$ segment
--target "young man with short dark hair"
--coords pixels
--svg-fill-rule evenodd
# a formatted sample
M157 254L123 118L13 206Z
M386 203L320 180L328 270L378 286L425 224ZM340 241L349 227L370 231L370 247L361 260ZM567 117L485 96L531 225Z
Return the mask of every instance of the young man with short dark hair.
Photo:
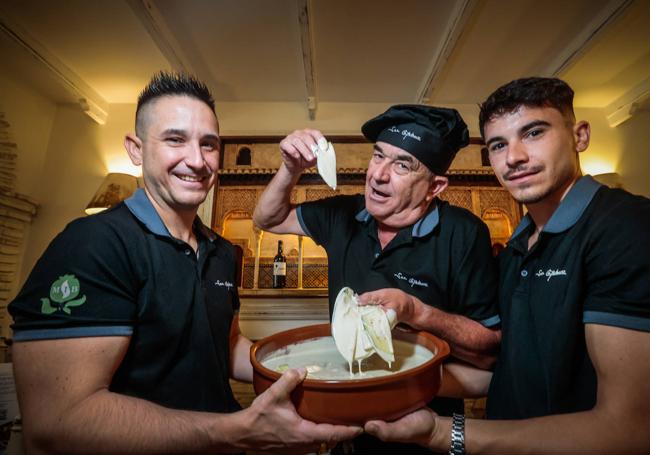
M500 282L499 289L503 339L494 375L463 370L447 371L447 379L454 377L477 395L488 393L487 420L446 419L422 409L394 423L368 422L365 430L384 439L416 442L433 450L448 450L451 454L474 453L606 454L647 453L650 449L648 396L650 389L650 199L602 186L589 176L582 176L578 156L589 146L590 128L586 121L576 122L572 107L573 91L564 81L551 78L528 78L513 81L498 89L481 105L480 128L489 151L490 162L500 183L529 210L499 257Z

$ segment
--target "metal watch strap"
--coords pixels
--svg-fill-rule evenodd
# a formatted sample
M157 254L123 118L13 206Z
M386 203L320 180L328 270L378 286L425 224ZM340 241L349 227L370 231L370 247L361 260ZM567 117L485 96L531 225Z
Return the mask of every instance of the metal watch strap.
M451 438L451 442L450 446L449 455L465 455L465 416L461 414L454 413L452 419Z

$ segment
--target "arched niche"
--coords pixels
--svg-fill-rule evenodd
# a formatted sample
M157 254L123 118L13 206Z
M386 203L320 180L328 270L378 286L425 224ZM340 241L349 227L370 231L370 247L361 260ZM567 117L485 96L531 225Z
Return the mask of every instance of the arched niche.
M255 226L249 213L243 210L234 210L224 214L221 235L235 245L242 249L241 272L241 287L245 289L267 289L272 287L272 269L273 259L277 252L279 239L283 241L283 252L287 261L287 288L297 288L314 289L327 287L327 256L325 250L314 242L311 238L297 235L281 235L261 230Z
M255 255L256 243L256 239L254 225L250 214L243 211L231 211L224 217L221 235L232 243L238 245L242 248L244 257L251 257Z
M481 217L488 227L491 239L493 244L499 243L504 245L510 237L512 235L513 229L512 223L507 213L500 209L496 208L489 208L484 211Z

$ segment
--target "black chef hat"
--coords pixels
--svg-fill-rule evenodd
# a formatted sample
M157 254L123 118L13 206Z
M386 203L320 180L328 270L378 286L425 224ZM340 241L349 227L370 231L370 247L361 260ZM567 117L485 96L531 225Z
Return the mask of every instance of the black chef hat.
M455 109L435 107L424 105L394 105L382 114L366 122L361 129L365 137L372 142L382 141L403 149L415 157L437 175L441 175L446 172L459 149L469 144L469 133L466 125L459 113Z

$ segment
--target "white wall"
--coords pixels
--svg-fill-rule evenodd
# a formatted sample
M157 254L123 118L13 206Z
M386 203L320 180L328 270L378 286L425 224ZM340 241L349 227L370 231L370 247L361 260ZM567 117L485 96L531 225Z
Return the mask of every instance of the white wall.
M53 102L4 73L0 73L0 109L4 112L6 121L10 124L10 139L16 143L18 153L15 173L16 177L14 191L29 196L38 200L36 193L41 183L41 175L47 152L47 148L57 108ZM31 225L26 225L24 233L23 241L19 249L19 261L16 267L16 275L11 286L12 290L9 295L10 300L23 280L21 270L24 265L24 254L31 244ZM0 332L3 336L8 334L10 319L6 314L3 306L0 315Z
M576 118L590 121L592 129L592 135L590 147L581 156L581 162L584 172L593 174L615 172L620 175L620 182L624 189L633 193L650 197L650 180L648 176L650 169L650 109L640 110L630 119L616 127L610 127L606 118L606 111L602 109L583 109L576 109Z
M617 127L621 135L621 146L623 151L618 169L622 177L624 188L633 193L650 197L650 110L645 110L638 112L630 119Z
M25 252L22 275L25 278L52 238L73 219L84 215L83 210L101 181L103 164L99 152L99 141L100 127L89 118L75 105L60 105L55 116L44 165L40 177L40 184L34 195L40 203L38 215L32 226L29 244Z
M44 97L30 88L0 72L0 107L6 115L6 119L10 124L11 135L18 146L19 156L18 155L16 174L17 178L15 191L33 197L39 185L53 123L57 108L56 104Z
M580 160L583 173L593 175L606 173L617 172L623 151L620 131L615 128L611 128L607 122L604 110L595 108L575 108L576 120L585 120L589 122L591 127L591 140L588 149L580 155Z
M133 172L134 168L127 165L128 159L122 145L124 133L133 129L133 105L115 105L111 107L106 125L99 125L87 116L75 105L61 105L56 113L41 177L41 183L35 196L41 203L37 219L33 223L30 243L25 252L22 273L23 280L49 243L72 219L85 216L84 209L101 183L105 175L110 171Z

